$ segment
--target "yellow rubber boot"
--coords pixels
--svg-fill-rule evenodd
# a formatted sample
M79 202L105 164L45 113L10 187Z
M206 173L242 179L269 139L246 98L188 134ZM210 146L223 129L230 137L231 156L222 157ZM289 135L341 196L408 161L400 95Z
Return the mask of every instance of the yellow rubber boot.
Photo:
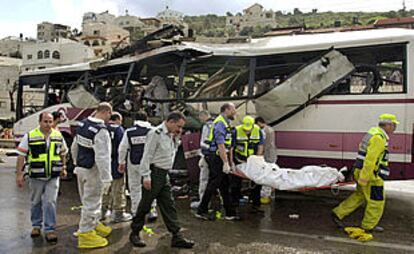
M90 249L95 248L99 248L104 247L108 245L108 240L98 235L97 234L95 230L91 230L91 231L84 233L79 233L78 238L78 248L86 248Z
M355 239L359 238L361 235L365 234L365 230L362 229L358 227L348 227L344 228L344 231L348 234L350 238Z
M374 238L372 234L368 233L365 233L361 235L356 239L361 242L365 242L373 240L373 238Z
M261 204L269 204L271 201L270 197L261 197L260 200Z
M107 237L111 234L112 230L112 228L101 223L99 223L96 227L95 229L97 234L102 237Z

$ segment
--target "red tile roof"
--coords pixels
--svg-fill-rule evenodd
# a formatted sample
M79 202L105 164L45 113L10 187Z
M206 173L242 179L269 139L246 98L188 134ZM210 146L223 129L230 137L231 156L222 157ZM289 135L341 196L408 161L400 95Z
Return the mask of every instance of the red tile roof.
M414 18L412 17L403 17L399 18L395 18L383 19L378 20L373 24L376 26L390 25L397 24L409 24L414 23Z

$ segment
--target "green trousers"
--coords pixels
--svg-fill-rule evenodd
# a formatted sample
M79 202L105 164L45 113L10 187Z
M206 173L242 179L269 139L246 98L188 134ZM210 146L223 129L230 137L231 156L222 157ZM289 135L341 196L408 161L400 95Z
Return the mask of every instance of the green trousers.
M145 216L149 213L151 209L151 205L154 199L158 200L157 201L157 206L158 206L168 231L175 235L180 231L177 218L177 214L174 201L171 194L171 186L169 181L168 172L167 170L151 167L151 190L148 190L142 187L142 198L139 204L135 215L132 221L131 226L132 231L137 234L141 231L145 223Z
M350 214L363 204L366 204L364 216L360 227L366 230L370 230L374 228L379 222L382 216L385 204L384 182L380 177L376 177L370 181L367 186L360 186L358 183L356 191L352 194L338 206L333 209L333 211L338 217L338 218L342 219Z

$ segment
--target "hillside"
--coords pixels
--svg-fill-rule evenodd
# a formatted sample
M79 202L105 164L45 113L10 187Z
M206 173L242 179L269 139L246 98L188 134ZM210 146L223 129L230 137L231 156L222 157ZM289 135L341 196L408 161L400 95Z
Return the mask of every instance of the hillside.
M311 12L307 13L303 13L298 9L296 8L293 13L288 13L276 12L276 19L279 27L304 26L309 29L335 27L335 22L339 21L341 26L350 26L354 24L367 25L374 23L378 19L412 16L414 15L414 10L404 11L404 10L384 12L319 12L315 9ZM235 36L236 32L225 27L226 21L226 16L220 16L212 14L207 15L197 16L185 16L184 21L189 24L189 27L196 31L196 34L208 37L214 37ZM269 27L259 27L246 28L240 32L240 35L260 36L271 29ZM232 15L234 14L228 13L226 15Z

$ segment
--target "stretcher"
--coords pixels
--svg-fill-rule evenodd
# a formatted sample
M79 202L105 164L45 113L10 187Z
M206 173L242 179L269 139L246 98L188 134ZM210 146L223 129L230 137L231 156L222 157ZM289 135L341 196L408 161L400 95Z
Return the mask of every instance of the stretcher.
M247 179L264 186L268 186L278 190L297 191L303 192L308 191L326 189L331 189L333 194L337 194L340 186L351 185L355 182L346 182L343 174L338 169L330 167L314 166L306 166L300 169L291 169L281 168L275 164L265 162L263 156L250 156L246 163L238 165L232 173L233 174L244 179Z

